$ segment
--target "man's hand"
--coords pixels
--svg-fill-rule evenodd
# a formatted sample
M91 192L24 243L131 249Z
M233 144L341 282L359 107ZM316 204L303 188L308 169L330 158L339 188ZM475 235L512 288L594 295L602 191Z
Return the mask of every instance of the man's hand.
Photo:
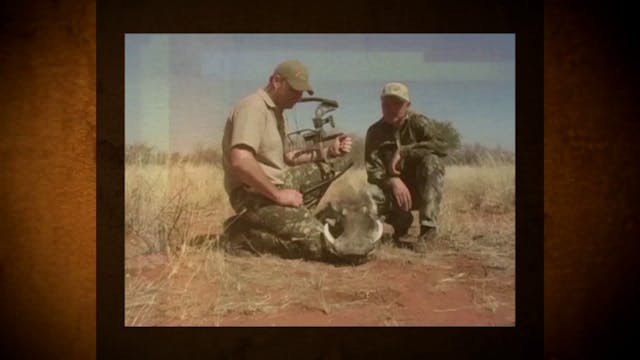
M400 208L405 211L410 211L412 207L412 200L410 191L401 179L397 177L390 178L390 184L392 192Z
M390 175L393 176L399 176L400 174L398 167L401 157L399 150L396 150L393 155L390 162L389 161L388 170Z
M328 154L335 157L344 154L351 152L353 141L351 137L347 135L342 135L334 139L328 149Z
M298 191L293 189L283 189L277 191L275 195L275 202L280 205L284 206L297 207L301 206L303 203L303 198L302 194Z

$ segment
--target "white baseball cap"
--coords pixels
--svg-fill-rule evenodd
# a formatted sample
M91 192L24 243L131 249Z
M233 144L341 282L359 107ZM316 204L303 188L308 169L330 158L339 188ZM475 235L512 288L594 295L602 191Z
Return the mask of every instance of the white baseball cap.
M397 82L391 82L386 84L385 84L382 90L381 97L390 96L395 96L407 102L411 101L410 100L409 91L408 87L404 84Z

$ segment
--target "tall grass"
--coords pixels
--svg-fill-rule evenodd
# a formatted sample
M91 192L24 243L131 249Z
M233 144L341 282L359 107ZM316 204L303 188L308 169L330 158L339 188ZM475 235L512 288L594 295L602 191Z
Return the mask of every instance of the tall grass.
M145 244L148 252L167 251L181 247L193 233L195 224L205 219L213 230L219 230L223 221L232 214L223 185L223 171L219 165L168 164L162 165L127 165L125 171L125 222L128 235ZM515 211L515 165L486 157L480 165L451 165L446 167L443 200L441 207L441 223L445 233L453 231L461 222L459 216L473 211L484 214L503 214ZM362 191L367 183L365 169L358 167L348 171L331 186L319 205L319 209L329 202L349 202L362 201Z
M232 213L224 189L222 168L214 165L168 164L164 165L127 165L125 169L125 220L126 232L129 237L145 244L147 252L170 251L180 247L193 235L193 224L204 219L209 219L213 228L217 227L216 218L221 222Z

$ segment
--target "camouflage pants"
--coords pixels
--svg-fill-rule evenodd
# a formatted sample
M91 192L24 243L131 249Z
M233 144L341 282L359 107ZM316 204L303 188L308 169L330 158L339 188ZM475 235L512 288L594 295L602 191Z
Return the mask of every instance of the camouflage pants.
M302 193L304 206L298 208L282 206L258 194L248 192L242 187L235 190L230 197L231 206L238 212L246 211L229 226L226 236L226 248L231 251L240 250L246 250L256 253L273 253L286 258L303 258L320 260L324 255L323 224L313 216L312 212L333 181L353 165L350 155L345 156L324 162L310 163L293 167L287 170L284 176L284 184L277 187L295 189Z
M431 154L412 154L404 158L400 166L401 170L401 178L411 193L412 203L412 210L419 210L420 226L437 227L445 170L438 156ZM382 189L375 185L369 185L368 192L378 206L378 215L384 215L387 223L391 224L399 234L405 233L411 225L412 217L410 213L400 209L390 189Z

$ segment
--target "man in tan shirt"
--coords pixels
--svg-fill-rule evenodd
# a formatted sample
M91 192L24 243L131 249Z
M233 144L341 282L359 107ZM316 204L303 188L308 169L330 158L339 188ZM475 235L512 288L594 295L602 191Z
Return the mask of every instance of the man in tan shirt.
M286 121L284 110L292 108L301 98L304 91L312 95L307 68L296 59L280 63L275 69L266 86L241 100L234 108L226 122L222 143L225 188L232 206L239 216L233 217L226 222L225 246L229 249L247 249L258 253L267 252L276 253L286 257L297 257L320 259L324 254L322 225L303 204L318 202L310 198L320 199L329 186L317 186L347 170L353 163L350 156L344 156L351 151L352 139L347 136L340 136L327 146L308 152L290 151L285 147Z

